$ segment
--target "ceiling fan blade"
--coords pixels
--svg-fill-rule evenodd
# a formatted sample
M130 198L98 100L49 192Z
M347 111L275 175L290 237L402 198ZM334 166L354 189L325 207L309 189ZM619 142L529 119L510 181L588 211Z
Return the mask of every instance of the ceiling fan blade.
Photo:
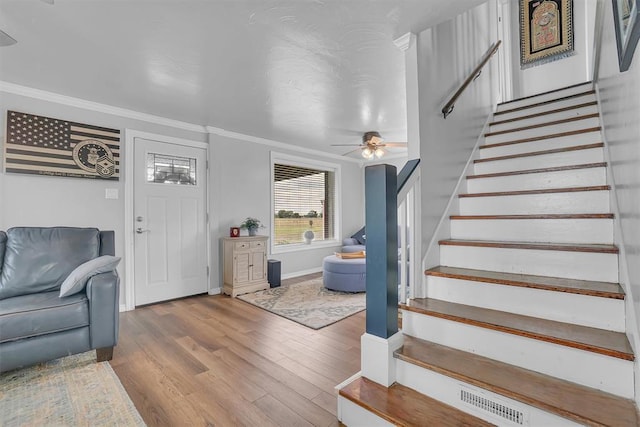
M346 156L358 151L362 149L361 148L357 148L355 149L343 154L343 156Z
M407 147L407 143L393 142L389 142L391 143L387 143L381 144L381 145L389 147Z
M360 144L331 144L331 146L356 146L361 147L364 145Z

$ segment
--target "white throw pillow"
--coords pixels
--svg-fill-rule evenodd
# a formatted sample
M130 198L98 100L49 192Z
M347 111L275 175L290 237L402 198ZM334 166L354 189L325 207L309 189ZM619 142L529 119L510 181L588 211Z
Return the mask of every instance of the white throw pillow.
M102 273L114 270L117 266L121 259L122 258L109 255L104 255L85 262L74 269L64 281L61 286L59 296L64 297L72 295L81 291L85 286L90 277Z

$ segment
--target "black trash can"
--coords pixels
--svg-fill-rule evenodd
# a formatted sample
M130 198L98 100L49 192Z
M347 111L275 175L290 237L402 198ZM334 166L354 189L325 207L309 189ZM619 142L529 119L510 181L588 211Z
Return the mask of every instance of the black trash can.
M273 259L268 259L268 281L271 288L275 287L279 287L281 284L281 261Z

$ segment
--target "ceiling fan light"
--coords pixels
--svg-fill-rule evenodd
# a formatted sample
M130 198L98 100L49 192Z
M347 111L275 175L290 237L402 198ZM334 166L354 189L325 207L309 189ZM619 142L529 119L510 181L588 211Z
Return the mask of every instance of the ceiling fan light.
M378 147L374 152L376 158L380 158L384 155L384 151L383 149Z
M374 152L368 147L367 147L362 150L362 157L366 159L370 159L373 156Z

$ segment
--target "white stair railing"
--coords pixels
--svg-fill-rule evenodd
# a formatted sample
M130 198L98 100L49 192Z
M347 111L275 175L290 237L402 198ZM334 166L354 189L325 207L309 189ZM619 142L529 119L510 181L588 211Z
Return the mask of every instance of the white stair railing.
M420 170L418 166L397 194L398 212L398 226L399 252L398 256L399 266L399 280L398 297L400 303L405 303L408 299L416 296L416 291L422 280L420 265L421 253L421 240L420 215L419 210L421 206L420 199Z

